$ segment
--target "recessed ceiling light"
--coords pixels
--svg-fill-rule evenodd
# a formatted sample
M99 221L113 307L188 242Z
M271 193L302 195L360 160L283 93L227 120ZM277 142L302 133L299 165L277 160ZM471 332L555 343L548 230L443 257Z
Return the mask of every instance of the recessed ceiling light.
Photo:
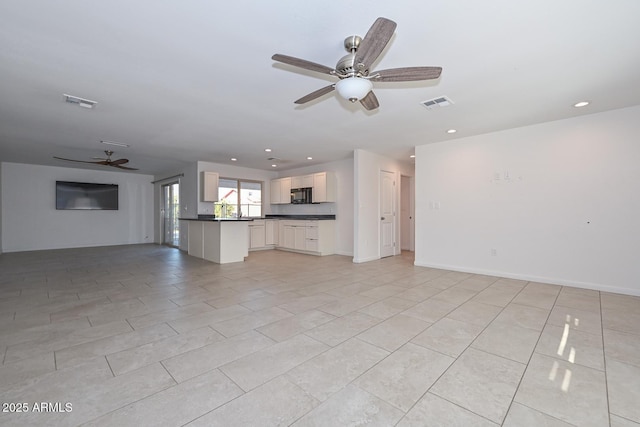
M414 158L417 156L414 155L410 155L410 158Z
M314 159L310 156L309 156L305 159L310 160Z
M576 102L578 103L574 104L574 107L578 108L583 107L589 105L589 101L582 101L580 102Z
M272 164L271 167L275 167L274 168L278 166L276 164Z
M230 160L234 162L237 161L237 158L231 158Z
M457 130L455 129L449 129L448 128L447 133L452 134L457 132Z
M117 146L124 147L130 147L130 145L128 144L113 141L101 140L100 142L104 144Z
M265 148L264 151L266 152L270 152L273 150L269 148Z

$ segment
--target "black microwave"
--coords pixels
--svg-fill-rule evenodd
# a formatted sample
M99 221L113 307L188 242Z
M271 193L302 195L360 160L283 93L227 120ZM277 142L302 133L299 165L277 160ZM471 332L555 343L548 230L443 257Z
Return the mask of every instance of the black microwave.
M312 204L312 187L306 187L304 188L297 188L291 190L291 204Z

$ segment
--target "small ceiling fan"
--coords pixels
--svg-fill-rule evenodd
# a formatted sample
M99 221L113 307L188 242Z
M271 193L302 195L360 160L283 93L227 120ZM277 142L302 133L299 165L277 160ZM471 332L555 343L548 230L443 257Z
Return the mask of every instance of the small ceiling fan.
M100 161L86 161L70 159L53 156L56 159L74 162L86 163L93 164L109 166L127 170L137 170L139 169L128 167L122 166L130 161L126 159L111 160L111 156L115 153L110 150L105 150L106 158L101 158L95 157L93 158Z
M442 67L409 67L389 69L378 71L371 71L370 68L381 53L391 38L397 25L394 21L381 17L376 20L363 38L356 36L347 37L344 42L345 48L349 53L338 61L335 69L309 61L281 54L272 55L273 60L305 69L338 77L340 81L315 91L295 101L296 104L304 104L330 92L336 89L341 96L353 102L359 101L368 110L373 110L379 107L379 103L372 89L372 82L392 82L415 81L437 79L442 71Z

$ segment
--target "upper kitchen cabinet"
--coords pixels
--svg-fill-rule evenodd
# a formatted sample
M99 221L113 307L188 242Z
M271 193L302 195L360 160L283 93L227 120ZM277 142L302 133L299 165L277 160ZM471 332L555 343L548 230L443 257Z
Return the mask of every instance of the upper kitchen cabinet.
M291 188L309 188L314 186L314 176L315 175L311 174L310 175L300 176L295 176L291 178Z
M270 190L270 204L287 204L291 203L291 199L292 177L287 177L285 178L281 178L275 179L271 181Z
M313 203L331 202L335 202L336 196L336 179L334 174L330 172L321 172L313 175L312 200Z
M202 174L202 202L218 202L218 193L219 177L218 173L213 172L203 171Z

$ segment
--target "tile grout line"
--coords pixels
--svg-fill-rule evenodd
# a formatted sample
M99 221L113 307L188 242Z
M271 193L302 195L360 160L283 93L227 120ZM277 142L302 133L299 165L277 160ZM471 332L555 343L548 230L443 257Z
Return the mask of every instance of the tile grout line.
M505 419L509 413L514 402L516 396L529 367L531 360L536 352L535 350L539 343L543 333L544 329L560 295L564 286L561 286L548 313L543 326L537 339L532 352L527 361L525 365L525 369L517 385L513 396L505 414ZM557 418L553 416L537 409L535 409L536 411L552 417L553 418ZM531 282L527 282L527 286Z
M453 362L442 373L432 384L420 397L411 407L406 413L405 416L415 407L420 400L430 392L432 388L446 373L459 359L466 350L470 348L473 343L506 308L526 287L525 285L517 292L505 306L503 306L499 313L484 327L468 345L455 357ZM482 418L487 419L487 418L467 408L465 408L437 394L433 393L434 395L458 406L464 409L469 412L481 417ZM469 300L467 300L455 308L450 311L446 314L440 319L437 321L441 320L454 311ZM511 406L511 403L505 412L505 419ZM501 357L485 351L484 352L493 356ZM478 349L474 350L482 351L483 350ZM509 359L503 357L504 359L509 360ZM481 292L480 290L476 295ZM438 322L434 322L434 324ZM424 329L426 330L430 328ZM450 355L446 355L450 357ZM488 420L492 422L494 421ZM526 365L525 368L526 371ZM524 371L523 374L524 377Z
M599 304L601 335L602 344L603 352L603 365L605 384L605 388L607 408L607 416L610 426L611 424L611 411L609 393L609 384L607 372L607 361L605 344L604 331L604 323L602 307L602 295L600 291L598 291L598 300Z

